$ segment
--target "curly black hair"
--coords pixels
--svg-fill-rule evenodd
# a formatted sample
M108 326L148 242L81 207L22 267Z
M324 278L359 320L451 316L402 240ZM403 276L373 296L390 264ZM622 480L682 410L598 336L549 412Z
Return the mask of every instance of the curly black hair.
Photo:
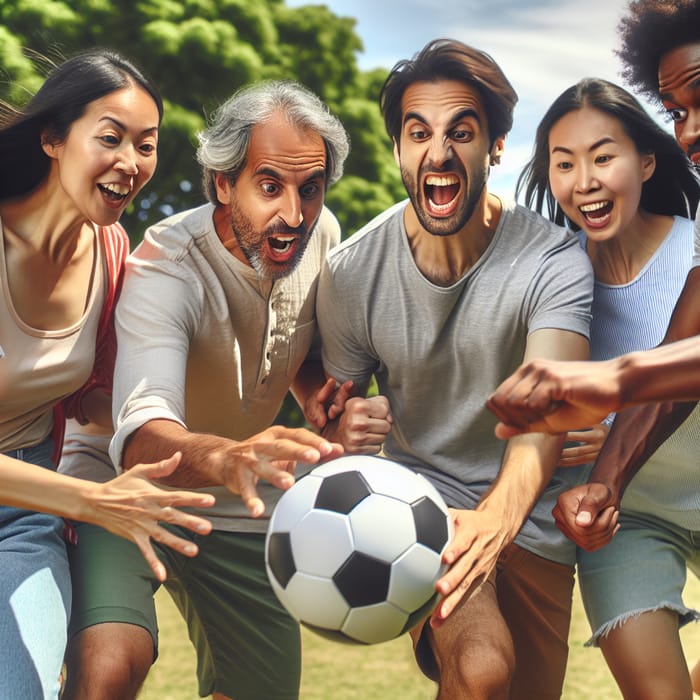
M627 13L617 26L621 41L621 48L615 52L623 63L622 76L629 85L655 102L660 102L658 87L658 68L661 57L677 47L687 44L700 42L700 0L633 0L629 5Z

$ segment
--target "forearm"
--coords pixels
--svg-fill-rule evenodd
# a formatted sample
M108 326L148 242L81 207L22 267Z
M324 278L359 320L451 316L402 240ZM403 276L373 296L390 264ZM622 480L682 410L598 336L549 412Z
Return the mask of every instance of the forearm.
M611 431L603 445L588 481L603 483L610 489L613 498L617 503L621 499L625 489L633 477L665 440L674 432L693 410L695 402L674 403L664 402L644 405L627 409L617 415Z
M82 520L88 519L88 492L95 487L95 483L60 474L48 469L14 459L0 454L0 484L1 500L3 505L49 513L57 516Z
M492 512L499 520L505 543L512 542L554 474L565 436L561 435L551 436L537 433L516 436L509 440L500 471L490 490L486 494L475 510Z
M225 459L221 452L223 443L232 443L214 435L192 433L175 421L162 419L149 421L132 433L127 440L123 455L123 468L128 469L139 463L153 463L168 457L178 450L182 453L181 466L170 476L160 479L163 484L190 489L223 484L221 466Z
M691 401L700 399L700 335L680 341L662 345L652 350L631 353L610 361L622 387L622 406L628 406L657 401Z
M666 334L660 346L650 351L631 353L616 360L616 370L619 375L623 391L623 406L655 401L683 401L700 399L700 314L697 301L700 296L700 266L690 270L671 317Z
M309 401L320 391L326 382L326 378L323 371L322 364L316 360L307 360L302 365L290 385L290 391L307 419L307 421L311 422L306 414L309 405Z

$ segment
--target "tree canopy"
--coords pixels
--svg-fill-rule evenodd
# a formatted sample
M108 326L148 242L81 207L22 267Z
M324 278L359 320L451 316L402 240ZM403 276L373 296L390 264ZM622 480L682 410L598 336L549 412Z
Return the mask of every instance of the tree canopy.
M159 165L155 176L121 219L136 244L147 226L169 214L202 203L199 169L194 159L196 133L205 126L207 115L242 85L265 79L296 79L317 93L344 123L353 144L343 179L329 190L327 201L338 217L346 237L379 212L405 195L378 106L378 94L384 71L361 72L358 67L357 54L363 49L352 18L336 16L324 5L288 7L280 0L135 0L0 0L0 99L20 106L40 85L52 61L57 63L79 50L95 46L114 48L131 59L159 86L166 107L159 142Z

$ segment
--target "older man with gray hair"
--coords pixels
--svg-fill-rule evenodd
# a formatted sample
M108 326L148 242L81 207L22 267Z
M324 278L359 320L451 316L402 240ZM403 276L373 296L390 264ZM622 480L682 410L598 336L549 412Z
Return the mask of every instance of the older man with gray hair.
M209 490L216 495L216 507L207 513L215 529L208 537L196 539L200 552L192 567L181 556L162 556L169 573L167 587L186 620L196 652L200 694L239 700L290 700L298 696L300 676L300 640L298 626L279 605L267 581L264 564L264 534L270 510L283 489L294 483L294 467L341 455L342 448L310 431L271 425L290 389L309 419L332 391L321 370L316 342L315 296L319 271L328 250L340 240L339 224L324 206L325 190L340 177L350 145L344 128L315 95L294 82L259 83L236 94L220 107L201 137L197 153L208 203L168 218L150 228L130 258L117 314L118 353L114 394L115 435L109 450L113 461L126 467L181 451L179 477L166 483ZM157 633L152 595L157 584L136 550L96 527L81 532L75 560L76 596L66 697L126 698L135 697L157 652Z

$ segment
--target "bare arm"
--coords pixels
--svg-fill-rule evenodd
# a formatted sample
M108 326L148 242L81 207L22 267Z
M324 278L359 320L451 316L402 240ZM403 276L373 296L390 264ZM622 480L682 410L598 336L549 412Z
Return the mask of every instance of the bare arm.
M571 363L540 361L525 364L499 386L488 400L487 405L498 417L501 422L496 429L496 434L503 439L524 432L540 432L558 433L593 425L610 413L627 407L659 401L693 401L700 398L700 308L697 301L700 296L700 268L695 267L688 275L684 289L677 303L663 344L652 350L636 352L603 362ZM637 420L644 414L647 427L653 425L657 440L663 441L687 416L689 407L655 409L647 406L648 414L637 413Z
M554 513L559 528L580 547L591 552L607 544L617 530L617 517L624 491L634 476L664 441L680 426L696 405L696 401L675 403L664 401L631 407L618 413L609 436L603 446L587 483L560 494ZM700 336L679 342L674 341L700 333L700 314L692 298L700 289L700 268L694 268L689 274L673 313L662 345L653 351L634 353L614 361L621 374L620 384L621 404L627 405L647 400L679 397L690 392L696 397L700 396Z
M454 510L455 535L443 558L451 567L438 583L438 590L444 597L432 616L432 624L437 625L448 616L462 597L486 579L495 565L500 552L514 539L551 478L558 463L564 436L539 434L517 436L509 441L498 477L475 510ZM582 336L571 332L544 329L531 333L524 358L543 357L581 359L588 356L588 340Z
M176 537L158 523L165 522L182 526L204 534L211 530L211 525L205 519L178 511L174 506L205 507L213 505L214 497L207 494L163 490L151 483L151 479L167 476L177 468L180 460L179 454L154 464L142 464L108 482L100 483L79 479L0 455L0 481L3 504L48 513L62 517L93 523L136 543L159 580L165 580L165 570L153 551L150 538L189 556L196 555L197 547L186 540Z
M525 364L499 386L487 401L487 405L501 421L495 430L498 437L505 438L525 432L561 433L582 428L600 421L608 414L630 406L659 401L693 401L700 398L700 335L645 351L634 352L612 360L593 362L562 362L539 360Z
M314 464L324 458L330 458L342 455L342 448L303 428L293 429L277 426L273 426L245 440L237 441L209 434L193 433L174 421L158 419L147 422L130 436L124 454L123 463L125 469L145 460L154 460L175 450L182 452L182 466L178 471L161 480L169 485L192 488L220 485L241 496L253 518L264 514L264 503L258 496L255 486L258 479L264 479L281 489L288 489L294 482L293 471L297 460Z

